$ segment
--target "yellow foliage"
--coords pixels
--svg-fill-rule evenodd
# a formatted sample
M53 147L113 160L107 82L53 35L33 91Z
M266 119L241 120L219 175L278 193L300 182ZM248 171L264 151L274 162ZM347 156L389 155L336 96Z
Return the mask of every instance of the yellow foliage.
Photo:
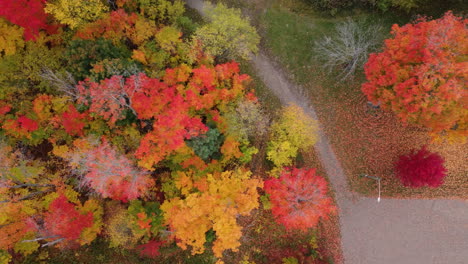
M21 253L23 255L28 255L33 253L38 249L40 245L37 241L32 241L34 242L20 242L15 244L14 247L15 252ZM30 231L20 240L30 240L35 238L35 232Z
M101 231L102 225L103 225L102 220L103 212L104 214L103 208L99 201L94 199L89 199L91 200L86 201L80 211L81 214L85 214L92 211L93 217L93 225L90 227L84 229L82 233L79 241L81 245L89 244L94 240Z
M160 24L171 24L175 23L178 17L182 16L185 10L184 5L185 5L184 1L178 0L173 1L165 0L138 0L140 6L141 14L153 20L155 20Z
M15 54L18 50L23 48L25 44L23 38L23 29L15 25L9 25L6 19L0 18L0 55L11 55Z
M294 158L296 157L299 150L304 150L314 145L317 140L317 131L318 129L316 121L304 112L300 106L293 105L282 108L279 119L271 125L271 130L270 141L267 148L267 158L274 163L275 167L282 167L291 164Z
M57 0L55 1L47 2L45 9L45 12L53 15L60 23L64 24L69 25L72 30L83 24L87 22L95 21L104 13L108 10L108 6L104 5L101 0L89 0L85 1L79 0Z
M114 247L133 248L138 241L145 233L138 233L134 231L132 226L133 224L131 217L125 209L120 208L111 215L109 221L106 226L110 242L110 248Z
M60 146L54 145L52 152L55 155L59 157L64 158L64 159L68 157L68 154L70 150L68 146L66 145L62 145Z
M221 258L224 250L231 249L235 252L240 244L239 240L242 235L241 227L237 224L236 219L238 215L248 215L250 211L258 207L258 198L257 187L263 187L263 182L258 179L249 179L251 172L238 170L219 173L210 174L195 181L188 175L184 173L180 174L176 184L185 194L186 199L175 198L164 202L161 208L164 213L164 217L166 222L174 231L175 236L179 239L178 245L185 250L188 246L192 246L192 254L199 254L204 252L205 233L211 229L215 231L217 237L213 245L213 251L216 257ZM205 189L203 193L197 192L189 193L194 185L198 189Z
M179 30L173 27L167 26L157 32L155 36L157 42L163 50L173 53L175 53L177 48L178 43L179 44L183 42L180 38L182 34Z
M138 18L135 23L135 30L130 32L130 36L129 37L134 44L138 46L142 45L144 42L148 40L155 35L156 27L153 22L148 20L141 17L138 17Z
M12 256L5 250L0 250L0 264L6 264L10 263L11 259L12 261Z
M138 50L133 50L132 59L136 60L136 61L140 62L145 65L149 64L148 63L148 59L147 61L144 50L136 49Z
M239 149L239 147L240 143L231 136L227 136L221 148L221 153L223 154L223 158L226 160L230 160L232 158L239 158L243 155L242 154Z

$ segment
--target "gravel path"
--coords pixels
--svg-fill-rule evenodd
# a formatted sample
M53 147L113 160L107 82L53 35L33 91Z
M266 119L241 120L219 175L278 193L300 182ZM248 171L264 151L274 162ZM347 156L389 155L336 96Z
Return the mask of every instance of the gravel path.
M468 202L453 200L436 200L384 199L379 203L374 199L362 197L348 191L345 173L335 154L331 145L325 134L320 130L318 143L314 146L331 182L332 187L335 191L339 210L343 253L346 264L468 264ZM300 93L304 90L290 82L265 54L261 53L251 59L258 74L264 82L280 100L284 104L293 103L302 107L308 114L317 119L316 113L306 96ZM202 12L203 4L202 0L186 0L188 5Z

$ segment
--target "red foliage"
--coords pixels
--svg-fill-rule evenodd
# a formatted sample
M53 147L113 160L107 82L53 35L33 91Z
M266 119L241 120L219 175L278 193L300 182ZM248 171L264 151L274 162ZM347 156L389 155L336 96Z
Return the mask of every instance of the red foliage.
M317 225L320 217L326 218L331 213L335 211L331 198L327 196L327 183L324 178L315 174L317 169L309 169L285 168L278 179L270 179L264 182L264 186L265 192L270 195L270 200L272 204L272 212L278 222L282 224L288 229L294 229L305 230Z
M202 122L200 117L190 115L190 104L177 89L177 86L169 86L157 79L151 79L144 75L138 76L133 76L127 80L127 86L128 94L132 94L131 98L132 106L138 114L138 118L143 119L149 119L154 118L153 126L153 130L144 136L136 153L137 158L142 159L147 168L157 163L173 151L183 146L185 140L207 131L206 127ZM135 87L136 83L140 87Z
M36 131L39 127L38 123L36 121L29 118L23 115L22 115L15 119L17 120L13 119L6 120L3 124L2 128L6 130L7 133L15 137L25 137L30 138L31 136L31 132L32 132Z
M17 120L18 123L21 128L28 132L32 132L38 129L38 123L35 121L25 116L20 116Z
M147 191L154 183L148 172L138 170L132 165L131 161L122 155L119 155L106 141L99 146L85 153L85 166L88 172L84 175L83 182L105 198L107 197L125 202L136 199L145 195Z
M88 79L79 83L76 87L79 94L78 103L89 105L90 107L89 112L98 114L108 121L109 125L113 126L117 120L124 119L123 111L127 105L125 99L126 94L124 93L123 88L124 81L122 76L114 76L112 77L101 81L100 83L92 82Z
M0 3L0 16L2 16L12 23L24 28L24 38L27 40L35 40L40 30L45 30L49 34L53 34L57 31L57 26L50 25L47 23L47 19L48 15L44 12L44 8L46 0L2 0Z
M88 115L85 113L79 113L77 110L74 105L69 105L69 109L62 114L61 118L62 124L66 132L71 135L83 136L83 129L86 124L85 122L88 118Z
M369 100L376 104L380 104L382 108L392 110L406 123L419 124L429 128L434 132L448 131L452 128L457 128L466 132L468 112L465 99L468 95L466 88L466 81L468 77L468 63L465 58L468 54L468 19L464 19L454 16L451 12L447 12L443 18L430 21L423 19L414 24L408 24L402 27L395 24L392 28L393 38L385 40L385 47L383 52L370 55L369 59L365 66L365 72L368 82L362 85L362 90Z
M1 102L0 100L0 116L2 116L8 113L9 111L10 113L11 107L9 104L3 104L2 100Z
M155 258L160 255L159 248L165 243L164 241L150 240L150 241L144 244L137 246L136 248L140 255L140 256L152 258Z
M167 69L163 79L150 78L144 74L134 75L125 79L121 76L114 76L99 83L92 82L88 79L78 84L77 89L80 95L78 103L82 103L90 106L89 112L98 114L108 121L109 125L113 126L117 120L125 118L123 114L126 109L131 110L139 119L152 122L152 130L143 137L135 154L140 161L139 165L147 169L151 169L156 164L178 149L184 146L184 141L204 133L208 130L202 121L203 117L216 115L218 105L225 104L234 99L244 95L244 82L250 79L248 75L239 75L239 68L237 63L233 62L210 68L203 66L196 69L192 69L185 65L172 69Z
M44 222L45 228L54 235L70 240L75 240L79 238L83 230L84 229L93 226L93 215L91 211L87 214L83 215L75 208L75 204L68 202L67 198L62 194L52 202L49 207L49 212L45 213Z
M429 152L424 145L417 153L414 149L409 155L401 155L395 165L396 175L405 186L416 188L424 186L437 187L442 184L447 171L443 165L444 159L438 154Z

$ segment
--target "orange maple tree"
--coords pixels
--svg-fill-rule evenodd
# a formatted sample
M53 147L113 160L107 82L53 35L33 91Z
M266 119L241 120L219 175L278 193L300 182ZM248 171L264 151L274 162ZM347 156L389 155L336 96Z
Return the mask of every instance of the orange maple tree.
M216 239L213 244L213 252L216 257L221 258L224 250L230 249L236 252L240 244L239 240L242 235L242 227L238 225L236 219L238 215L249 215L252 210L258 207L258 198L257 187L263 187L263 182L259 179L249 178L251 172L238 170L239 171L227 171L220 173L209 174L195 181L190 178L194 175L183 173L179 173L179 178L176 184L180 189L186 199L176 198L167 200L162 204L161 209L164 213L164 218L166 222L174 232L178 245L183 249L192 246L192 255L203 253L206 240L205 234L212 228L216 233Z
M311 169L285 168L278 179L274 178L268 180L264 182L265 193L269 194L272 205L272 212L278 222L282 224L289 229L293 229L306 230L317 225L320 218L325 218L331 213L335 211L331 198L327 194L327 183L324 178L316 174L316 169Z
M383 52L371 54L365 66L366 82L361 89L371 102L379 105L384 109L393 110L404 123L418 124L431 129L433 133L450 132L453 136L468 136L468 104L467 97L468 57L468 20L454 16L451 12L447 12L442 18L434 20L420 19L415 23L402 26L394 25L392 29L393 37L386 40Z

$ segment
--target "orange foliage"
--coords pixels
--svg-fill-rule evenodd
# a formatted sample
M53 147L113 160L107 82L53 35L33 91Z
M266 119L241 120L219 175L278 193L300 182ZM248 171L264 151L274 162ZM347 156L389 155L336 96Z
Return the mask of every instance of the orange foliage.
M329 214L337 210L333 205L332 199L327 195L327 183L325 179L315 174L316 169L301 169L293 168L291 169L284 169L278 179L273 178L265 181L265 192L270 195L270 199L272 204L272 212L278 222L282 224L289 229L307 230L309 228L315 227L318 223L320 218L327 218Z
M224 250L229 249L236 251L240 244L239 240L242 235L242 230L236 221L237 215L248 215L250 211L258 207L258 198L257 187L263 187L262 181L257 179L249 179L250 173L239 171L234 172L230 171L220 173L210 174L196 181L191 180L189 176L182 173L176 184L185 196L185 199L175 198L164 202L161 208L163 210L166 223L171 227L177 240L177 244L185 250L188 246L192 246L192 254L204 253L205 233L212 228L216 233L216 239L213 245L213 252L216 257L221 258ZM195 187L201 192L193 192L193 187Z
M385 43L385 48L383 52L371 55L365 67L365 71L368 82L362 85L362 90L370 101L396 113L404 123L418 124L429 128L435 133L446 132L453 133L465 138L468 134L468 103L466 99L468 95L466 88L468 75L468 63L465 58L468 54L468 19L464 19L454 16L451 12L447 12L444 17L436 20L428 21L422 18L418 23L402 26L394 25L392 29L393 38L387 39Z
M92 23L87 24L86 26L78 31L75 36L82 39L89 39L93 40L99 38L111 39L116 42L120 41L124 38L131 39L132 43L139 46L145 41L154 36L156 32L155 24L134 13L128 14L122 9L119 9L110 13L104 17Z

